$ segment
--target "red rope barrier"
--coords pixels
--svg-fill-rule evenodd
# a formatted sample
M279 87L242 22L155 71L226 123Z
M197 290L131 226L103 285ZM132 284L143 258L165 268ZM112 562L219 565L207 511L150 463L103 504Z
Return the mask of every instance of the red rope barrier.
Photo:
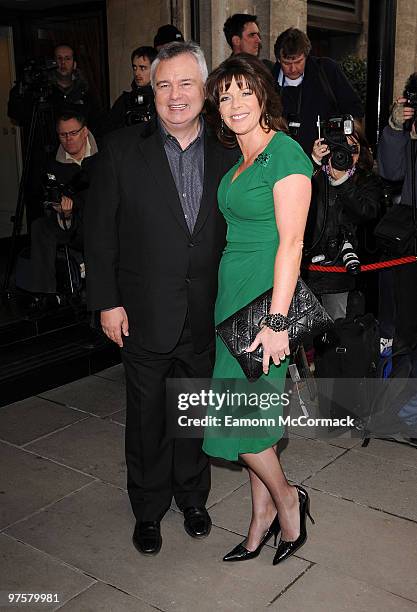
M361 266L361 272L373 271L378 269L389 268L395 266L411 263L416 263L417 261L416 256L409 256L390 260L376 263L368 264ZM303 267L309 271L326 272L346 273L346 268L343 266L325 266L313 264L309 264Z

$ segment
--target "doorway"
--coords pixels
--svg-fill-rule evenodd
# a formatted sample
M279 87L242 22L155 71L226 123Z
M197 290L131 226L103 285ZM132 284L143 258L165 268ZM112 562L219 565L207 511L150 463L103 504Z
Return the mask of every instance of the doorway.
M15 71L14 60L12 26L0 26L0 161L0 239L12 235L12 227L11 216L15 213L22 163L19 128L13 125L7 114L7 104L10 90L15 80Z

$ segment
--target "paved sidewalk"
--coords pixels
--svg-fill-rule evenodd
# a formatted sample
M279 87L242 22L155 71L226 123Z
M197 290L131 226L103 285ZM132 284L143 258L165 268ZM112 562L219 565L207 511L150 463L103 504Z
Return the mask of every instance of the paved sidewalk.
M228 565L220 559L245 536L250 516L250 494L246 472L235 465L214 465L209 507L214 524L207 540L192 540L182 528L182 514L172 508L162 522L163 547L158 557L143 557L132 547L131 538L134 524L125 488L125 470L123 453L125 406L123 373L120 365L98 374L0 409L0 594L4 601L6 593L57 593L60 604L28 605L2 609L133 612L170 611L197 612L278 610L282 612L417 612L417 449L387 441L373 440L367 448L361 448L359 440L343 437L325 442L294 435L280 454L289 479L304 484L311 497L311 510L317 525L308 525L309 540L299 553L281 565L272 567L274 548L267 545L257 560Z

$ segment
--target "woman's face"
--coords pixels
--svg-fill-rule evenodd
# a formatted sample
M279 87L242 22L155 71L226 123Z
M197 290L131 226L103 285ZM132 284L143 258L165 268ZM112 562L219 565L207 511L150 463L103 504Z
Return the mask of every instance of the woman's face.
M227 127L233 131L236 135L245 135L258 127L261 114L261 108L255 94L247 85L244 81L241 90L233 76L229 89L222 92L219 97L219 111L223 120Z

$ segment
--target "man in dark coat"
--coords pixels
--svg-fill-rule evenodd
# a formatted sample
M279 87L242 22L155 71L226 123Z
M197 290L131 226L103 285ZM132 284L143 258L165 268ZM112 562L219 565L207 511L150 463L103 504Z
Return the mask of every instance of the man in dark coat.
M204 102L204 85L207 69L202 51L193 43L171 43L162 49L152 66L152 84L154 88L157 120L110 134L100 153L96 170L90 189L85 218L86 268L88 302L91 309L101 311L101 324L106 335L121 347L127 385L126 455L128 473L128 491L136 522L132 541L142 554L156 554L161 546L160 521L170 506L173 496L183 514L185 531L193 537L203 537L209 534L211 522L205 506L210 486L209 462L198 439L169 439L166 430L165 386L168 377L206 378L211 376L214 353L214 330L213 311L217 288L217 268L225 240L225 223L217 207L217 188L221 178L237 159L237 153L225 150L210 133L200 115Z
M23 127L24 148L29 148L29 137L34 108L37 110L33 127L33 140L30 151L26 151L28 167L27 182L25 186L25 199L28 228L32 221L41 215L42 186L40 178L46 165L53 157L59 144L56 132L56 122L59 115L68 110L83 115L90 130L96 136L100 133L103 127L104 116L100 103L91 91L87 82L78 68L73 49L68 44L58 44L54 50L55 69L44 71L43 77L38 81L33 82L33 76L26 76L10 90L8 106L8 115L14 122Z
M131 55L131 61L133 73L133 79L131 85L131 91L123 91L110 110L107 131L109 131L149 120L155 115L154 98L153 91L150 82L150 77L151 65L156 57L157 53L153 47L147 46L142 46L134 50Z
M357 94L336 62L329 58L317 58L310 55L311 44L305 33L295 28L289 28L278 36L274 48L277 61L273 69L273 74L281 94L284 116L288 121L291 135L300 143L307 155L311 155L314 142L318 137L317 119L326 120L333 116L337 116L341 114L350 114L357 119L362 118L364 114L361 102Z
M31 231L31 251L29 284L23 288L38 295L33 305L41 307L51 302L48 298L56 292L56 281L55 266L57 245L65 244L83 253L83 233L82 229L83 209L86 197L91 167L94 162L92 158L97 152L97 146L94 137L87 127L84 117L76 112L68 112L58 117L57 132L60 143L55 159L50 161L47 167L48 174L54 176L58 184L64 185L64 192L59 201L51 201L44 215L33 221Z

